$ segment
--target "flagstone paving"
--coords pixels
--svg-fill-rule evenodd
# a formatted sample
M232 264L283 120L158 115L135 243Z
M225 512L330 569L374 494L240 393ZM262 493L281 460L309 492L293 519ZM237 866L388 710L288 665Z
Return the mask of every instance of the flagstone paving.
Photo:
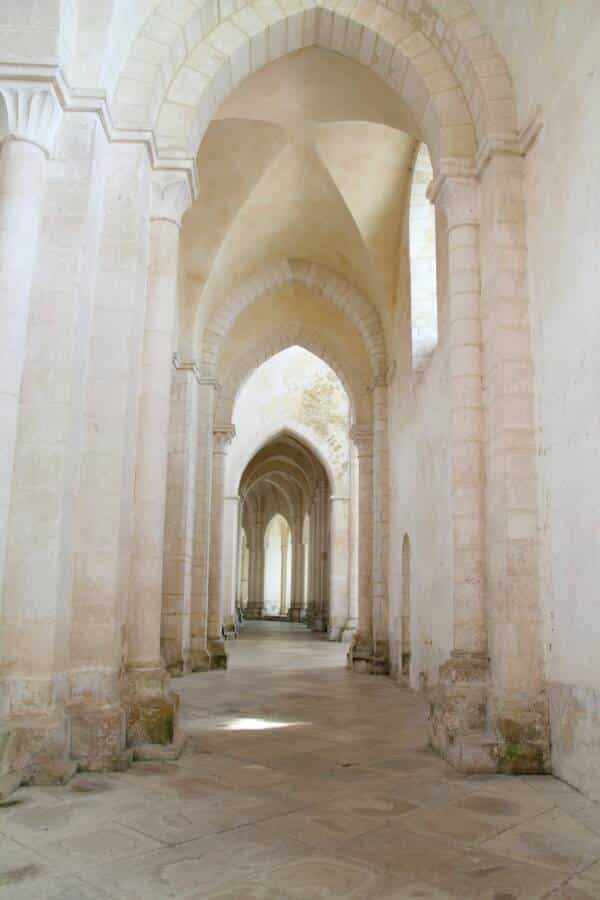
M424 698L390 679L353 674L344 669L344 645L330 643L300 626L280 623L247 623L239 640L229 642L230 670L187 676L172 683L183 699L188 739L180 761L135 763L126 773L79 773L67 787L21 789L0 807L0 897L12 900L197 900L343 900L587 900L600 897L600 806L552 777L461 776L428 748Z

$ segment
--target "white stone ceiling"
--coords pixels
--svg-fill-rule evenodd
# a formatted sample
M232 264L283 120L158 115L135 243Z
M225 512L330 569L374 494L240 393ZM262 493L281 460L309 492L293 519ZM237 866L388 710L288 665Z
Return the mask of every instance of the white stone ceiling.
M183 221L180 330L197 341L214 309L250 277L285 259L301 259L327 267L361 292L377 308L384 324L389 319L396 296L405 204L415 146L414 127L397 94L365 68L333 52L314 47L289 55L254 74L226 101L208 130L198 153L199 196Z

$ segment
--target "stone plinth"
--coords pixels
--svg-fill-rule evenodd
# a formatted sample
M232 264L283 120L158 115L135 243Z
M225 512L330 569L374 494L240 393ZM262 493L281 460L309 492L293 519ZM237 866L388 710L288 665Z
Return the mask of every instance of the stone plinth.
M348 668L355 672L366 674L387 675L389 671L389 645L384 641L374 642L371 636L355 632L347 654L347 660Z
M70 724L68 718L57 713L52 715L13 717L4 721L0 726L0 776L10 776L13 790L20 784L49 785L66 783L77 770L77 764L69 758L70 734Z
M209 670L220 670L227 669L227 654L224 643L223 641L212 640L208 642L209 665Z
M165 670L160 668L130 670L127 674L123 703L126 715L126 736L128 746L133 748L135 758L149 759L178 756L182 748L183 736L180 721L179 696L168 690L169 677Z

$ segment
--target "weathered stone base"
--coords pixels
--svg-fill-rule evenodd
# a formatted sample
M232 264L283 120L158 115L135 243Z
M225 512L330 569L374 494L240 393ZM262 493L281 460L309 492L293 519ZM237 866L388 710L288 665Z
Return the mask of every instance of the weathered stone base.
M464 772L496 772L495 741L487 738L487 706L489 675L489 660L485 657L475 657L467 655L455 654L439 669L439 682L429 693L429 703L431 743L441 756L457 769Z
M247 620L257 620L263 618L263 605L257 606L248 605L244 611L244 618Z
M192 649L190 655L190 672L205 672L210 670L210 655L207 649Z
M126 747L127 732L125 711L120 703L99 705L82 702L72 706L70 710L71 728L71 757L76 759L81 769L88 771L125 770L131 763L134 752Z
M498 743L497 747L498 771L509 774L536 774L550 771L550 748L548 706L547 698L544 694L534 701L522 701L518 698L499 701L492 696L489 703L488 715L492 731L496 736Z
M69 758L70 738L69 719L62 713L58 712L53 715L47 716L16 717L0 723L0 775L2 779L2 790L7 793L22 784L49 785L67 783L77 770L77 764Z
M223 670L227 669L227 654L224 643L223 641L209 641L208 650L210 661L209 666L210 670Z
M323 616L319 614L314 617L311 624L311 630L315 632L324 633L327 629L327 625L326 621Z
M127 674L127 685L122 698L126 716L126 736L127 746L134 748L134 758L138 758L142 747L144 754L143 758L161 758L165 753L160 748L173 747L175 753L180 753L179 739L181 731L179 703L179 696L167 690L169 677L165 670L160 668L130 670Z
M548 771L548 733L542 700L537 709L512 708L510 714L505 706L490 716L489 660L483 657L456 654L440 668L440 682L429 692L429 705L431 744L452 766L465 773L537 774Z
M355 618L349 618L344 624L340 631L339 639L342 643L346 643L350 644L353 640L357 629L357 622Z
M165 668L171 677L180 677L192 671L191 664L191 655L189 647L182 648L180 641L162 638L161 643L161 655Z
M379 641L374 643L370 636L361 635L359 632L355 632L347 654L347 666L354 672L365 674L385 675L389 674L390 665L389 660L389 648L387 642Z
M299 607L291 607L288 612L288 620L291 622L301 622L304 616L304 612L303 608Z

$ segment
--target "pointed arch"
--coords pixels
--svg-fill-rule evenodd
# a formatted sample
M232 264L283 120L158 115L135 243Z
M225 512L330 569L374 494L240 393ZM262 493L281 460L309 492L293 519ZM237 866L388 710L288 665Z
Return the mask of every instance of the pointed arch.
M384 334L378 312L368 299L341 277L324 266L300 260L287 260L268 267L249 279L221 305L215 310L204 331L200 355L200 363L203 375L214 378L221 349L236 318L242 311L267 292L287 284L298 283L314 291L337 307L347 316L361 336L370 360L373 377L384 377L386 369L386 354Z
M467 1L452 6L443 18L427 0L407 6L402 1L392 9L372 0L359 0L347 10L333 10L314 3L280 6L278 2L254 1L237 8L226 4L206 3L200 9L190 3L170 19L156 8L133 43L115 93L115 113L120 126L153 128L161 151L194 156L208 124L223 100L250 74L286 54L315 44L355 60L373 71L396 90L415 115L435 163L448 156L474 158L477 139L500 134L514 134L516 125L514 94L508 70L491 37Z
M215 419L217 423L226 423L232 420L234 406L239 394L250 377L258 368L274 356L293 346L299 346L310 352L327 364L338 377L348 396L353 419L369 422L372 414L370 389L370 383L359 370L340 360L331 346L326 335L297 321L292 321L260 340L245 354L238 360L233 368L226 372L222 378L216 406Z

